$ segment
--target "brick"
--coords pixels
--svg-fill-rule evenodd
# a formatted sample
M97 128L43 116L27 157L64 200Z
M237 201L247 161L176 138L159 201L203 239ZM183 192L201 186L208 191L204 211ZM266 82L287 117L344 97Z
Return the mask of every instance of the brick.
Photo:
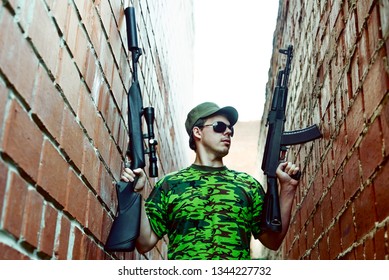
M53 4L49 6L51 6L51 8L52 14L63 35L67 29L67 24L66 26L68 16L68 12L70 8L69 4L67 1L55 0Z
M368 185L354 201L355 211L355 219L356 237L358 241L372 229L374 228L376 219L375 204L373 189L372 185Z
M353 153L346 164L344 168L343 175L343 180L344 188L345 200L348 201L356 192L361 186L362 182L361 183L360 169L360 165L357 151L354 151Z
M331 196L332 206L333 216L337 216L341 209L342 209L345 202L344 195L343 175L338 175L335 179L335 180L330 190Z
M56 232L57 218L58 217L57 210L50 205L46 203L45 208L44 221L40 235L40 242L39 251L42 252L51 257L53 254L54 248L54 244Z
M384 1L379 1L378 6L379 4L379 10L381 22L380 22L382 30L383 37L386 39L389 33L389 17L387 12L389 9L389 1L387 0L382 0ZM385 41L388 42L388 40Z
M306 227L306 246L308 249L313 247L313 246L315 239L315 234L314 225L312 221L308 223Z
M356 253L355 249L353 249L347 253L340 259L342 260L356 260Z
M308 191L307 195L304 200L306 208L305 208L307 216L305 217L303 216L301 217L306 219L302 219L302 222L305 223L309 218L314 210L315 206L313 199L314 193L314 189L312 186Z
M70 229L70 222L65 216L61 216L60 228L60 232L55 242L55 247L54 247L56 258L60 260L66 260L67 258L68 247L69 243Z
M295 260L299 258L300 254L299 249L299 245L300 239L298 239L293 243L292 248L291 255L287 258L289 259L293 259ZM157 244L157 246L160 246L160 244Z
M363 25L365 22L369 17L370 9L372 5L373 1L371 0L363 1L357 1L356 4L357 21L358 25L357 31L359 32L363 27Z
M335 260L337 257L341 252L341 246L340 239L341 241L341 236L339 228L339 223L335 223L333 227L330 228L328 232L329 254L329 259Z
M375 258L375 253L374 240L371 238L367 238L364 244L364 259L367 260L374 260Z
M329 191L324 197L321 204L322 219L323 225L323 229L326 230L329 226L334 216L332 212L332 208L331 195Z
M313 195L312 200L313 206L317 205L323 193L323 189L325 186L323 182L323 176L322 172L318 172L318 176L320 173L320 180L315 180L315 183L312 184L313 190ZM323 167L322 167L320 171L323 171Z
M386 255L385 246L383 246L385 243L385 228L379 228L376 232L375 236L374 237L375 255L375 259L380 260L385 260Z
M65 205L66 197L67 173L69 168L68 164L62 157L59 152L49 141L45 141L42 153L42 158L40 164L38 180L38 185L44 189L51 197L61 205Z
M311 253L309 257L310 257L310 260L317 260L321 259L319 257L319 250L318 246L315 246L311 251Z
M102 218L102 231L101 240L107 240L108 236L110 232L113 221L113 220L108 214L105 210L106 209L103 209Z
M356 239L354 226L352 209L353 208L349 207L342 213L339 220L340 226L341 239L342 249L344 251L348 249Z
M49 132L57 141L59 141L62 118L64 107L64 102L60 94L49 77L48 75L42 67L39 67L39 76L36 88L36 93L34 97L34 102L32 106L32 112L38 117Z
M348 150L348 138L346 124L347 126L347 121L343 122L339 129L339 133L337 137L334 139L333 146L333 152L336 156L334 158L334 168L336 173L342 165L347 155Z
M4 202L6 189L7 185L8 173L8 169L6 165L0 160L0 218L2 215L3 208Z
M66 23L66 30L64 30L64 35L66 42L69 47L73 55L73 57L76 51L76 41L77 35L80 31L79 24L80 26L80 24L76 10L72 7L74 6L72 4L70 8L69 7L68 15Z
M349 74L344 74L342 80L341 80L344 91L345 89L343 96L345 111L346 115L351 106L351 99L353 95L352 87L351 78ZM344 52L343 50L342 52ZM346 59L345 57L344 59Z
M389 40L386 40L385 43L385 48L387 53L389 53Z
M332 29L335 25L338 20L341 16L342 10L341 2L334 2L331 8L329 16L329 27L332 31Z
M0 260L27 260L28 258L27 256L13 248L3 243L0 243L0 252L1 252L0 256Z
M94 144L95 146L99 151L104 161L107 163L109 162L109 157L111 141L109 133L105 126L103 119L99 116L96 119L97 124L96 125L96 129L95 134L93 138L95 142Z
M111 131L112 136L117 143L119 140L119 127L121 120L121 115L120 108L116 107L115 104L112 103L112 114ZM118 89L115 91L120 92L122 91ZM119 96L122 96L118 94L116 94ZM117 73L116 71L115 73ZM120 102L119 104L121 104Z
M107 86L108 88L112 88L113 69L116 68L116 67L113 55L112 57L111 47L105 39L101 41L101 49L100 62L103 68L103 71L105 76L107 80Z
M364 246L365 244L363 243L361 244L360 244L354 249L355 259L358 260L363 260L365 255L364 250L365 249Z
M98 156L97 156L94 148L89 141L86 140L84 143L84 147L83 162L81 171L82 173L88 181L89 183L93 188L93 189L97 190L100 177L100 173L95 172L99 170L99 160Z
M367 180L371 176L375 169L379 166L383 159L382 156L382 151L383 143L381 133L380 125L378 119L376 119L373 124L371 124L367 133L364 138L363 138L359 148L359 152L362 169L363 181Z
M360 90L360 66L360 60L356 52L355 52L353 56L351 57L350 68L350 72L347 74L350 76L351 84L351 88L352 90L351 95L354 96L358 94Z
M22 227L22 235L26 242L31 246L35 248L38 248L39 235L41 226L42 215L43 205L43 199L41 195L34 189L29 189L27 196L24 212Z
M113 18L114 18L120 27L121 23L122 25L124 20L123 15L123 9L121 3L113 1L110 4L112 11Z
M30 12L33 11L36 4L35 1L14 1L18 3L13 6L18 10L18 14L19 22L18 22L23 30L28 30L30 23L31 25L32 15L34 13Z
M95 3L97 9L100 14L101 19L103 26L107 33L111 34L112 33L113 33L111 29L111 21L114 22L114 19L111 10L111 3L110 5L109 1L101 1L97 3Z
M48 10L46 10L45 5L43 1L35 1L35 4L32 10L28 11L30 15L32 12L32 18L31 22L28 27L27 34L28 37L31 38L32 43L37 50L40 56L42 57L45 64L51 73L55 73L57 66L60 49L60 38L56 28L54 22L50 16Z
M304 233L300 233L299 239L299 243L298 243L300 255L304 255L307 250L307 238L306 238Z
M0 82L0 144L1 142L1 141L3 133L3 123L5 118L7 102L8 98L7 88Z
M79 106L77 112L77 114L79 118L81 123L85 128L87 132L90 137L93 137L96 127L97 110L91 97L85 86L82 86L80 91L79 98L79 102L78 100Z
M81 14L81 16L85 25L86 30L89 35L92 45L96 52L98 57L100 57L101 51L101 43L104 32L99 21L100 21L100 19L96 13L95 6L94 8L94 3L90 2L86 2L83 10L83 14Z
M63 114L63 120L61 132L60 144L66 153L74 163L80 171L82 166L82 161L83 147L84 137L82 129L74 116L68 108L69 107L65 107Z
M88 41L84 31L82 30L81 25L77 25L77 33L76 37L75 48L73 52L75 62L81 73L85 78L86 72L88 53Z
M367 20L367 25L368 35L369 41L368 39L369 51L370 53L374 53L374 52L382 39L381 29L379 15L378 9L378 5L374 5L373 9L372 9L368 19Z
M67 188L67 197L65 210L84 226L86 223L86 215L88 195L88 190L73 171L69 170Z
M313 219L315 230L315 232L320 233L318 232L323 232L323 225L322 218L321 207L320 205L315 209L317 209L313 215L312 219Z
M104 119L107 124L111 122L111 118L114 117L110 115L110 108L111 98L109 90L105 85L102 85L99 96L98 97L97 104L97 108L101 113Z
M88 87L92 92L92 94L95 92L99 93L97 89L96 91L96 87L99 87L101 83L103 78L99 68L98 67L96 58L94 53L92 53L88 48L86 56L86 71L87 72L83 73L86 84ZM98 96L97 93L96 96Z
M61 88L67 100L74 111L77 111L78 105L78 97L81 83L80 80L80 76L77 69L75 64L66 49L63 48L61 51L60 59L57 72L55 78L57 82Z
M118 180L119 180L121 173L123 163L123 159L121 155L118 151L117 148L111 140L110 151L110 157L109 161L111 170L115 179ZM146 164L148 163L146 160Z
M86 227L91 231L93 235L97 237L97 239L101 240L102 234L102 215L103 213L102 206L99 202L96 196L91 192L89 192L88 195L88 201L87 218Z
M361 77L365 76L369 68L370 62L370 60L372 56L372 54L369 49L368 42L368 34L367 29L363 29L361 32L361 37L358 43L358 47L359 65L359 72Z
M363 84L363 91L365 102L365 108L367 117L370 118L374 113L380 103L381 103L384 96L389 90L389 77L384 65L385 50L382 47L378 56L374 63L371 67L369 71Z
M373 182L374 188L376 206L377 216L377 221L380 222L387 218L389 215L389 205L388 203L389 199L388 184L387 175L389 171L389 165L387 164L381 168Z
M87 238L83 238L83 245L82 245L84 249L84 257L86 260L90 260L103 259L103 255L102 252L97 245L92 239Z
M10 181L8 190L6 196L5 205L5 209L3 215L3 228L15 237L17 238L20 236L22 228L23 220L24 206L26 201L27 193L27 187L25 181L15 173L11 173Z
M85 21L86 17L86 13L85 8L86 10L87 6L89 6L92 4L85 1L81 0L75 0L74 3L75 3L75 7L78 11L82 19L83 18Z
M6 120L3 138L3 144L4 152L10 156L13 160L18 165L35 181L37 180L39 163L42 144L43 142L43 137L38 127L36 126L16 100L12 100L9 112Z
M347 138L348 148L345 150L348 151L354 146L356 141L361 134L364 128L365 123L364 116L363 103L362 94L360 94L356 96L355 100L346 117L347 129Z
M356 19L355 12L352 12L352 15L347 18L347 20L345 28L345 33L344 31L345 37L345 43L346 51L350 51L352 48L355 42L357 37L356 26Z
M85 253L82 246L82 239L85 238L86 238L78 227L73 227L74 235L74 241L72 255L72 259L75 260L82 260L84 259L84 255Z
M319 252L320 260L329 260L329 250L327 240L327 234L323 234L325 235L320 239L318 244L319 248Z
M380 119L380 123L382 128L383 139L384 145L384 152L385 156L389 155L389 103L389 99L387 99L386 103L383 104L383 107Z
M18 27L9 13L5 12L2 17L1 22L2 29L8 32L1 32L0 37L0 49L2 50L0 53L0 68L3 74L27 102L30 103L32 96L36 71L37 71L39 61ZM12 48L8 47L12 45Z
M112 200L116 200L116 191L115 187L112 182L113 181L110 175L104 166L100 165L101 166L100 173L100 184L98 194L100 197L109 208L113 210L116 209L116 203L113 207L112 205Z

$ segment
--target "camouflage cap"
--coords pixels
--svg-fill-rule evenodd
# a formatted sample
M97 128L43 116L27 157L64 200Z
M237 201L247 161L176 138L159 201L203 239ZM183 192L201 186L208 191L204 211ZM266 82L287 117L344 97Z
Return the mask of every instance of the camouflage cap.
M194 125L199 119L208 117L212 115L218 114L225 115L229 121L232 126L237 122L238 118L238 112L234 107L228 106L220 108L219 106L212 102L205 102L198 105L189 112L185 123L185 127L188 134L190 137L192 129Z

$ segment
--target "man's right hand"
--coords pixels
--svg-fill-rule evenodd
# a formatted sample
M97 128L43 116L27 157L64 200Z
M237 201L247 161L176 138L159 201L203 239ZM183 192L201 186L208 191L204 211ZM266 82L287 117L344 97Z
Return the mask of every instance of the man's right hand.
M126 167L126 168L123 169L123 172L121 176L121 180L125 182L133 182L135 179L135 177L138 177L138 181L137 181L135 186L134 189L135 192L141 192L143 189L145 185L146 181L146 176L143 170L144 169L139 168L132 170L131 169Z
M137 239L136 243L136 247L139 253L143 254L149 251L155 246L159 239L159 237L155 234L150 225L150 223L145 211L144 200L142 200L141 220L140 227L141 225L140 231L140 235ZM138 179L134 188L135 192L140 192L143 190L146 183L146 175L143 169L139 168L132 170L126 166L123 170L121 177L121 180L125 182L134 182L135 178L139 178Z

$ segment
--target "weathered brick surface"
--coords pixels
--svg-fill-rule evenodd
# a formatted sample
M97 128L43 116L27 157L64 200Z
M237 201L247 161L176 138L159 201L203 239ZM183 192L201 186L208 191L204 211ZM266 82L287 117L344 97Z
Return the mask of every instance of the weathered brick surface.
M295 161L303 168L303 174L292 212L291 227L278 256L285 259L389 259L388 230L389 222L387 176L389 153L389 125L388 102L389 98L388 21L389 1L311 1L285 0L280 2L280 11L275 34L274 46L266 107L269 107L277 70L284 61L278 53L278 48L283 48L290 44L294 44L294 56L289 85L288 115L286 123L286 129L296 129L314 123L318 124L323 134L323 138L300 147L292 147L291 151L296 153ZM267 109L261 123L265 123Z
M114 182L120 179L121 168L128 142L127 109L127 94L132 78L132 62L128 51L124 9L131 5L135 6L137 19L138 40L143 52L138 64L138 74L145 106L153 106L156 111L155 134L158 141L159 177L187 165L186 152L187 143L183 126L183 117L192 94L193 64L193 1L135 1L33 0L29 1L1 1L0 13L0 78L0 259L166 259L166 240L161 241L154 250L146 254L105 252L104 247L116 210L117 203ZM146 192L150 192L155 180L150 179ZM174 30L168 26L180 26Z

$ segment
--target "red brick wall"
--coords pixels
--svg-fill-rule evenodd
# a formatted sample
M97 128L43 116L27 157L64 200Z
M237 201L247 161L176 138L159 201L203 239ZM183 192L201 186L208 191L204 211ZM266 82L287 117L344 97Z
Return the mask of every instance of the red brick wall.
M0 144L0 259L61 259L164 258L166 249L163 241L154 251L144 256L134 253L113 254L104 251L103 246L109 232L117 204L113 182L119 180L122 160L127 146L127 106L126 95L131 79L131 61L127 59L127 43L124 15L124 8L131 4L136 6L139 43L144 52L140 59L139 76L145 106L152 105L156 110L156 138L159 142L159 176L182 167L186 164L185 151L187 143L184 139L183 115L187 110L184 100L191 96L192 80L192 49L193 41L192 2L188 1L182 5L175 3L164 4L147 1L92 1L32 0L28 1L2 1L0 8ZM174 22L180 28L170 29L172 14L177 15Z
M278 68L283 64L277 49L294 44L294 56L290 78L287 129L298 129L315 123L319 125L324 137L312 143L294 147L290 153L302 168L303 174L293 207L291 227L282 247L281 258L290 259L389 259L388 241L389 229L389 187L388 182L389 162L389 64L388 60L389 46L389 0L377 1L315 1L285 0L280 2L280 9L274 41L274 51L271 63L271 75L268 85L266 109L268 108Z

